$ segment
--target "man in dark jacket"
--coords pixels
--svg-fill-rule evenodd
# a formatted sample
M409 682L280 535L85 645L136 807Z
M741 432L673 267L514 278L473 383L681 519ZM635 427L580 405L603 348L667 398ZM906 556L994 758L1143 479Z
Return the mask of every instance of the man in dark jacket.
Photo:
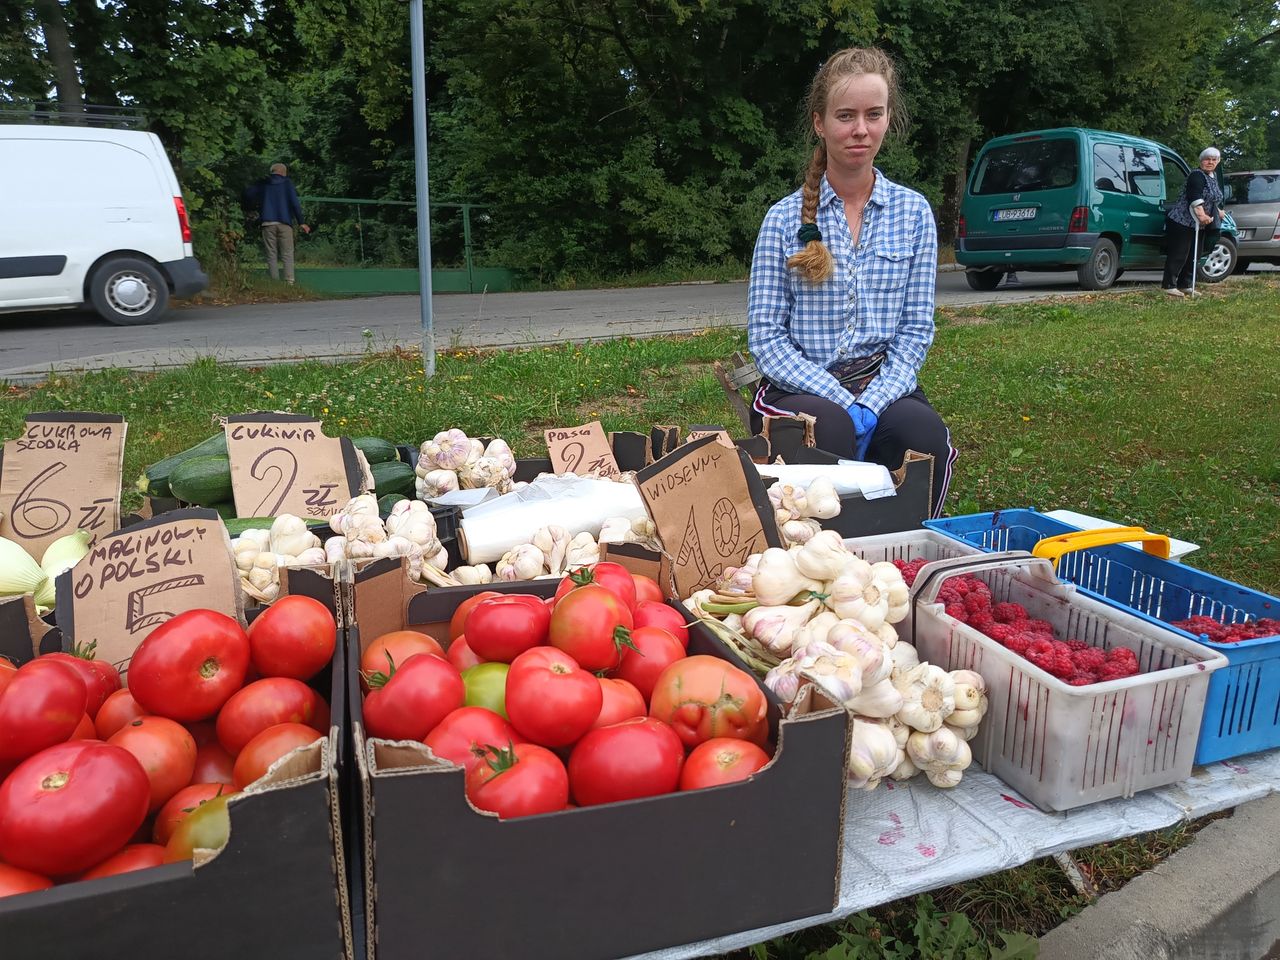
M273 280L278 279L277 257L283 262L285 279L288 284L294 284L294 240L293 225L296 221L304 233L310 233L310 227L305 223L297 191L287 175L287 167L282 163L274 163L270 169L270 176L260 189L260 205L261 227L269 275Z

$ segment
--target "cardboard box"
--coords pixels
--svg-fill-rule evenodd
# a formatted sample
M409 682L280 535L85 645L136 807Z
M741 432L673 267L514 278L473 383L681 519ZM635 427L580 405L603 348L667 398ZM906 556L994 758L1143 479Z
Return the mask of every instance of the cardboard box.
M240 956L269 957L275 960L350 960L354 957L339 799L339 773L346 706L345 650L340 626L334 661L312 684L329 698L333 723L326 738L285 758L266 778L229 803L231 830L228 846L200 863L180 862L112 877L57 886L46 891L0 899L0 951L5 956L68 960L103 955L141 960L223 960ZM70 647L70 638L36 618L27 597L0 602L0 654L28 660L35 651ZM281 590L315 597L336 613L340 604L336 581L314 570L286 571ZM262 612L260 607L247 612L249 620Z
M793 717L782 718L780 704L769 694L771 732L779 746L772 764L750 780L728 786L507 821L477 811L465 800L463 770L435 759L421 744L365 740L355 665L362 646L388 625L386 610L396 609L394 628L417 628L447 642L448 621L459 602L482 589L551 595L557 580L414 591L397 568L370 566L355 576L355 622L347 634L351 718L364 801L364 894L369 960L417 960L422 957L551 958L558 960L619 957L829 912L838 898L848 714L810 696ZM694 627L689 651L729 657L728 651L709 633Z
M870 536L917 529L931 516L933 456L908 451L899 470L891 471L897 492L895 496L869 500L858 494L841 494L841 512L834 518L820 521L822 527L837 531L844 538ZM835 464L840 458L818 448L800 448L785 462L799 464Z

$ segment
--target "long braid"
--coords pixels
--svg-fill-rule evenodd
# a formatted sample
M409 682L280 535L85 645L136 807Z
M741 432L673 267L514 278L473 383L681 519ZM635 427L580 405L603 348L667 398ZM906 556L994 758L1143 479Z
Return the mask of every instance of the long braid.
M835 269L832 255L821 239L814 239L806 243L803 249L788 259L788 267L797 270L810 282L819 283L829 278ZM820 184L826 169L827 157L825 142L819 139L815 147L806 172L802 196L801 224L816 224L817 209L820 196Z

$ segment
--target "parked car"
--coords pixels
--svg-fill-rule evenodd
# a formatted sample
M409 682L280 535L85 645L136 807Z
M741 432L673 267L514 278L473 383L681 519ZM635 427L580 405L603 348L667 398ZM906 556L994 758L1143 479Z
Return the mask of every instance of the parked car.
M190 226L178 181L157 135L143 131L35 124L0 125L0 276L0 312L42 310L90 305L105 319L116 324L153 323L165 314L171 297L189 297L204 289L209 281L193 252Z
M1280 265L1280 169L1231 173L1224 178L1224 205L1237 224L1239 233L1239 248L1235 271L1243 272L1254 262Z
M1108 289L1126 269L1163 269L1165 257L1165 208L1179 196L1191 168L1174 150L1155 142L1118 133L1080 128L1060 128L1002 136L985 143L978 155L963 198L955 253L973 290L993 290L1007 271L1076 271L1081 288L1092 290ZM1230 216L1224 216L1220 236L1199 267L1198 280L1212 282L1223 280L1233 271L1237 256L1236 227Z

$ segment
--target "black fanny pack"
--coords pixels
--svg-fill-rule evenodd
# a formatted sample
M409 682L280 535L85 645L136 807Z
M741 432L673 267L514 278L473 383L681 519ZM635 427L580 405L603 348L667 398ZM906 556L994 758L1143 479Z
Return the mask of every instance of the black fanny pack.
M827 369L839 382L841 386L855 396L860 395L877 375L885 359L885 354L881 352L871 356L840 362Z

